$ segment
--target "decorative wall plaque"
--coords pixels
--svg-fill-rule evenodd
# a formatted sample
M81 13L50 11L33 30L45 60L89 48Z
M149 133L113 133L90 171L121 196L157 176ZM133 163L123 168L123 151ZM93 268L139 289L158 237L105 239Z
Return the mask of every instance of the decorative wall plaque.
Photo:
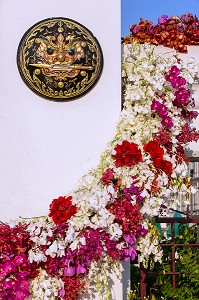
M65 18L50 18L39 22L26 31L19 44L17 55L17 60L18 68L22 78L29 88L39 95L50 100L57 101L66 101L73 100L82 96L91 90L98 81L102 71L103 65L103 57L101 48L99 42L87 28L73 20Z

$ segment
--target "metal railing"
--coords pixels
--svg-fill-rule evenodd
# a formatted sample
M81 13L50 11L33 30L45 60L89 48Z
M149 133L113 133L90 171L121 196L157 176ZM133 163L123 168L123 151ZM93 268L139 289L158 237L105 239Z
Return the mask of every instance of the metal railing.
M178 218L170 217L156 217L155 220L156 223L166 223L171 225L171 239L169 244L165 243L160 244L163 249L166 247L170 247L171 249L171 272L167 272L163 274L166 275L171 276L172 282L172 288L175 289L177 280L177 275L184 273L182 272L177 272L176 269L176 247L186 247L188 246L199 247L199 243L194 244L184 243L176 243L175 240L175 233L174 226L176 223L187 224L191 224L191 223L199 225L199 217L197 216L194 217L190 216L188 212L186 213L182 213L187 216L185 217ZM141 263L140 268L140 296L142 300L147 298L147 285L146 280L148 275L150 274L159 275L163 273L159 272L150 272L145 269ZM149 295L151 298L151 291L154 290L154 287L150 287L150 295Z

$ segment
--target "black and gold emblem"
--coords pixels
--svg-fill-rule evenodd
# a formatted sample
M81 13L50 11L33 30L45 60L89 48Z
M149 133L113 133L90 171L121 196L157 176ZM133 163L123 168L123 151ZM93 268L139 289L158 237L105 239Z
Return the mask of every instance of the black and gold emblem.
M101 48L99 42L87 28L73 20L62 18L50 18L39 22L33 26L25 33L20 42L17 54L17 60L18 68L22 78L29 88L30 88L39 95L53 101L66 101L73 100L82 96L91 90L93 86L97 83L102 72L103 64L103 57Z

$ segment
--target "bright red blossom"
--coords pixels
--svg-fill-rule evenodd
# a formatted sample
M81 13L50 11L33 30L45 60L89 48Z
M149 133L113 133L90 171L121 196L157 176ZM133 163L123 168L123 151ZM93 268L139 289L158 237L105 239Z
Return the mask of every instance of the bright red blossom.
M72 196L66 197L61 196L57 199L54 199L50 205L50 211L49 216L52 217L53 220L56 225L59 225L65 222L69 219L75 214L77 209L75 205L72 205L71 199L72 201Z
M129 141L123 141L121 145L118 144L114 149L116 152L117 153L111 156L115 159L115 164L117 167L126 166L131 166L136 164L142 161L142 154L140 149L139 149L137 144L128 142Z
M148 152L153 160L160 161L163 159L164 151L164 149L163 148L159 146L159 142L156 140L154 140L149 142L143 146L143 149Z
M163 159L163 160L160 161L156 160L153 161L153 165L157 168L158 168L167 174L168 177L170 177L173 171L172 165L171 162L168 161Z
M64 283L64 289L63 289L59 291L59 297L60 295L61 299L68 300L77 300L79 297L78 293L80 289L81 289L84 287L84 283L83 280L82 280L76 276L72 277L63 276L62 279Z
M150 155L153 160L153 166L161 170L167 174L167 176L169 176L171 175L173 170L171 162L168 161L164 159L163 160L164 150L163 148L159 146L159 142L157 140L153 140L144 145L143 148L145 151L149 152Z

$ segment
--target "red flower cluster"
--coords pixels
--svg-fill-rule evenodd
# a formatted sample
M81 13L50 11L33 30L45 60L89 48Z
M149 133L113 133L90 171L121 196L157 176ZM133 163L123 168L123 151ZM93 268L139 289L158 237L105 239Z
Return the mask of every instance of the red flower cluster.
M159 144L163 146L170 152L171 152L172 148L172 143L171 138L168 132L163 130L160 131L154 134L155 139L157 140Z
M121 180L115 177L115 175L113 171L113 169L109 168L107 169L106 169L102 175L101 182L102 180L103 185L108 185L112 183L115 190L120 186L121 182Z
M123 229L124 234L129 234L133 233L135 235L140 234L140 224L143 218L141 215L138 204L133 205L131 201L131 200L125 198L123 199L117 199L108 209L114 216L115 214L115 222L122 226L122 231Z
M140 149L139 149L137 144L128 142L129 141L123 141L121 145L119 143L114 149L116 152L116 154L111 156L115 159L115 164L117 167L126 166L131 166L136 164L142 161L142 154Z
M71 204L73 203L70 201L72 200L72 196L66 197L61 196L57 199L54 199L50 205L50 211L49 216L52 217L53 220L56 225L59 225L65 222L73 216L76 212L76 206Z
M63 276L62 279L64 283L64 289L63 289L59 291L59 295L62 299L67 300L77 300L79 297L79 292L84 286L83 280L79 281L81 280L76 276L72 277Z
M0 256L1 258L3 254L9 255L14 253L18 255L18 254L26 252L30 249L31 249L32 243L30 240L30 236L29 232L25 231L28 225L19 223L15 227L11 228L8 224L1 224L0 227Z
M169 18L167 15L163 15L162 17L158 19L158 24L153 26L153 22L146 20L141 18L139 24L133 24L130 28L131 34L128 36L122 39L123 43L130 44L135 42L133 41L138 41L141 43L150 43L156 45L161 45L172 48L176 49L177 51L187 53L187 45L199 45L199 21L197 17L189 13L188 13L178 17L174 16Z
M176 137L179 142L183 144L185 144L193 141L197 141L199 138L199 133L196 129L195 127L190 127L189 124L185 124L181 129L181 130L180 134Z
M101 179L104 185L109 185L114 179L114 174L113 169L109 168L103 173L103 174Z
M179 143L178 144L176 148L176 152L177 150L176 155L176 159L178 163L182 163L183 162L188 163L190 162L189 158L185 155L185 150L183 146Z
M167 174L167 176L169 176L171 175L173 170L172 168L172 164L168 161L164 159L163 158L164 153L164 149L160 147L158 141L156 140L154 140L149 142L143 146L143 149L148 152L153 160L153 165L157 168L161 170Z

